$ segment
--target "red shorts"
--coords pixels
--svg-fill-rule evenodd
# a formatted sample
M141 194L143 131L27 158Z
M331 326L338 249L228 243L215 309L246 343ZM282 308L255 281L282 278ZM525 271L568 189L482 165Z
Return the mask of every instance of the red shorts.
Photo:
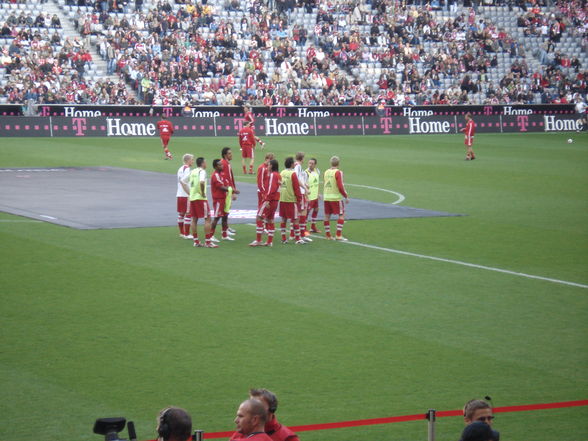
M168 144L171 137L171 135L160 135L160 136L163 146L167 147Z
M207 200L197 200L193 201L190 201L190 208L191 216L196 219L204 218L208 218L210 215L209 205Z
M281 218L288 219L298 219L298 210L296 202L286 202L280 201L279 206L279 214Z
M307 205L308 211L314 210L318 210L319 208L319 200L318 198L313 200L308 201L308 207Z
M263 219L266 219L272 222L274 221L276 210L277 212L279 201L275 200L267 201L262 203L258 211L257 215Z
M212 217L216 218L217 217L223 217L229 214L229 213L224 211L226 200L226 199L222 198L224 199L213 199L212 213Z
M180 213L185 213L189 212L188 203L188 197L177 197L177 212Z
M464 142L465 145L469 147L471 147L473 144L474 137L472 136L470 137L466 136Z
M307 209L307 203L308 205L306 194L302 194L301 197L300 201L297 202L298 211L300 212Z
M344 209L344 203L341 199L341 201L324 201L324 211L325 215L343 215L345 210Z
M241 149L241 153L243 158L253 158L254 148L251 146L242 146Z

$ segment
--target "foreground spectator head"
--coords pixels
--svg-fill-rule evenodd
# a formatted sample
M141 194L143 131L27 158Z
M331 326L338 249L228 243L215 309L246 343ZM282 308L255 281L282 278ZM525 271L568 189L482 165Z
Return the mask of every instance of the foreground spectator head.
M467 425L471 424L475 422L483 422L491 426L493 422L494 418L492 408L490 404L486 401L477 399L473 399L466 403L464 407L464 420Z
M264 432L265 423L267 419L267 413L263 403L255 399L248 399L239 406L235 420L234 420L237 427L237 431L247 437L248 436L257 432Z
M190 416L185 409L174 407L169 407L161 410L157 419L157 423L158 441L186 441L190 438L192 429L192 421Z
M474 422L466 427L463 431L461 436L460 441L497 441L492 430L489 425L482 422Z

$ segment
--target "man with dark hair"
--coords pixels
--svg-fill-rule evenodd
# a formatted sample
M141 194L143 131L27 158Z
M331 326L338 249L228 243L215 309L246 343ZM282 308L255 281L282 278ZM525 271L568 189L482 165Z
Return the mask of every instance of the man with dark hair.
M233 156L232 151L230 147L225 147L221 150L221 154L222 160L221 159L222 169L222 176L227 184L232 187L233 193L232 200L236 199L235 195L240 193L237 189L230 161L231 161ZM227 231L228 235L226 240L235 240L229 237L234 235L235 231L228 226L228 220L227 222Z
M165 154L165 159L169 159L169 160L173 159L171 154L168 148L169 141L174 132L173 124L170 121L166 120L164 115L162 114L159 121L156 124L157 128L159 132L162 144L163 149Z
M472 399L466 403L463 410L464 412L464 421L466 425L469 425L478 422L485 423L492 429L492 425L494 419L492 407L487 401L476 399ZM500 436L498 431L492 430L493 437L493 441L499 441Z
M280 195L281 177L277 160L271 159L268 164L267 177L262 196L262 202L258 210L256 228L256 240L250 243L250 246L267 246L272 247L275 230L275 222L274 224L275 213L278 207ZM261 243L263 233L264 223L267 227L267 243Z
M256 399L263 403L268 416L265 426L265 432L274 441L299 441L298 436L291 430L287 427L279 423L276 417L275 413L277 410L278 404L278 400L275 394L268 390L263 388L259 389L251 389L249 393L251 398Z
M469 112L465 114L466 125L461 131L465 133L465 138L464 143L466 147L466 156L465 160L475 160L476 158L472 148L475 133L475 129L476 125L470 113Z
M267 413L263 403L255 399L248 399L239 406L236 417L234 421L237 427L237 431L231 436L230 440L247 439L253 441L273 441L264 431L264 427L267 419Z
M498 441L494 436L494 431L486 424L482 422L474 422L466 427L463 431L461 436L460 441Z
M174 407L168 407L161 410L158 417L157 432L159 441L186 441L190 439L192 430L192 421L190 416L185 409Z
M219 219L222 219L222 240L233 240L228 235L228 219L230 200L232 197L232 188L228 183L222 173L223 167L220 159L215 159L213 162L214 171L211 177L211 190L213 202L212 211L213 212L212 216L213 218L211 230L211 241L214 236L215 230Z

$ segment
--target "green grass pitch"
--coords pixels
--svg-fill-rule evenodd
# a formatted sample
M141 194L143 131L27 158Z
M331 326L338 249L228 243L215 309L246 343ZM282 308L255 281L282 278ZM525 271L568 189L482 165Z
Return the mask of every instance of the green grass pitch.
M139 439L153 439L156 413L167 404L188 408L198 427L208 432L232 430L235 410L250 387L268 387L280 398L279 418L288 426L390 416L460 408L467 399L491 395L496 406L588 399L588 289L322 240L303 247L275 245L273 249L251 249L247 245L254 237L254 227L238 225L238 240L214 250L196 249L177 237L176 228L80 231L0 213L2 339L0 355L1 413L0 439L14 441L101 440L91 432L96 417L123 416L136 422ZM323 171L331 154L339 154L347 183L392 190L406 196L403 205L468 215L464 217L354 221L345 224L345 236L356 242L588 285L588 138L586 134L476 135L477 161L464 162L463 136L268 138L267 148L281 159L299 150L317 158ZM175 173L185 151L214 159L225 145L236 147L234 138L173 138L174 162L164 160L158 139L0 139L0 167L113 166ZM499 414L495 423L504 441L576 441L588 438L588 407ZM426 422L416 422L301 433L303 441L426 440ZM437 440L457 440L464 424L460 417L438 419ZM349 185L352 197L392 203L398 198L394 194ZM238 150L233 167L240 171Z

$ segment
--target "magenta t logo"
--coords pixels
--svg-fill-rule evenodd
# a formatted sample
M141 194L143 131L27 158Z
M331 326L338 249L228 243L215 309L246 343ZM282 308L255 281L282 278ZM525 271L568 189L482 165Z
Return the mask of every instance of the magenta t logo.
M162 112L165 117L169 117L172 116L173 110L171 107L164 107L162 110Z
M391 115L391 108L389 107L385 107L385 113L386 117L390 117Z
M76 134L75 136L85 136L85 130L87 129L86 122L86 118L72 118L72 126Z
M528 117L528 115L518 115L517 118L517 125L520 129L520 132L526 132L529 124Z
M283 118L286 114L286 109L282 107L278 107L277 109L276 107L276 113L279 118Z
M493 112L491 111L493 110L492 106L484 106L484 115L492 115Z
M380 126L382 130L383 128L383 134L391 134L390 130L392 127L392 118L390 117L382 117L384 118L380 118Z
M239 131L243 128L245 119L243 118L234 118L234 123L237 127Z
M50 116L50 107L48 106L42 106L42 110L41 111L40 116Z

